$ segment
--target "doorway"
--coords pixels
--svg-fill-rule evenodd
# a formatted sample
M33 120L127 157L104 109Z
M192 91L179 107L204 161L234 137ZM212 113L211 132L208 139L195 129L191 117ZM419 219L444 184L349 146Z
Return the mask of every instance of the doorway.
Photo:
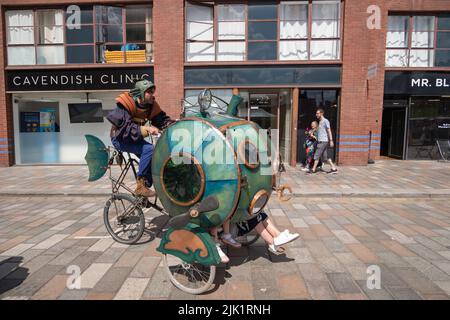
M311 129L311 124L313 121L317 121L316 114L317 109L320 108L324 110L325 116L330 122L333 140L336 141L336 135L338 131L339 97L339 90L327 90L309 89L300 91L298 116L297 123L297 162L300 164L304 164L306 160L306 149L305 142L307 138L307 131ZM336 148L329 147L327 151L329 157L335 162L336 158Z
M385 107L383 111L382 129L381 142L381 155L384 156L397 159L404 159L405 140L406 120L406 107Z
M268 130L269 135L273 132L270 130L278 130L278 140L275 145L277 148L276 152L280 153L282 160L286 162L290 158L291 146L291 116L292 112L291 89L280 89L269 88L265 89L241 89L239 93L243 100L238 109L238 116L256 123L263 129Z

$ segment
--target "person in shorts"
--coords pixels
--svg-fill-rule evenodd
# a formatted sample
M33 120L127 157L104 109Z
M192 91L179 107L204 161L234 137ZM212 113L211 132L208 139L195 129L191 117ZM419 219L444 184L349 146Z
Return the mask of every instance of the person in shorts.
M254 230L260 235L267 244L269 251L276 255L282 254L286 250L281 246L295 240L299 237L298 233L291 234L287 229L281 232L277 229L268 216L265 212L261 212L253 216L248 219L236 224L233 232L237 238L242 237Z
M333 173L333 174L337 173L337 169L335 165L332 160L328 157L327 150L328 146L333 148L334 144L331 129L329 120L324 117L324 109L317 109L316 116L319 121L318 134L318 142L316 150L314 156L314 165L310 172L311 173L316 173L318 164L320 159L324 163L328 163L331 167L331 171L327 173Z

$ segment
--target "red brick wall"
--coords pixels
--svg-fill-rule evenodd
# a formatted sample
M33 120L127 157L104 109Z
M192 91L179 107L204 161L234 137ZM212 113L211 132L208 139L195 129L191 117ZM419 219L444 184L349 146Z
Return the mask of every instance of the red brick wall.
M179 118L180 114L181 99L184 97L184 0L154 0L153 3L154 8L153 12L154 30L153 28L154 42L154 53L155 59L154 64L155 68L155 81L157 88L156 95L159 102L163 109L173 117Z
M8 166L14 164L14 158L13 131L12 110L11 103L11 95L5 94L5 89L4 72L0 72L0 166ZM0 50L0 69L4 71L5 61L5 55L4 50ZM1 43L5 42L4 41L4 36L3 27L1 27L0 38ZM0 26L4 26L3 25L3 10L0 10L1 14L0 19Z
M385 48L388 17L389 12L397 11L414 12L427 12L450 11L450 1L446 0L382 0L374 1L366 0L356 1L346 0L345 7L343 49L342 95L341 102L340 134L350 136L368 136L370 131L377 136L373 138L372 143L373 148L370 152L371 159L379 159L380 155L379 145L382 121L385 67ZM355 148L367 148L367 145L340 146L339 159L339 164L366 165L369 155L367 151L347 152L342 149ZM381 29L368 30L367 25L367 20L370 15L367 11L368 6L377 4L381 10ZM368 66L378 64L378 71L375 77L367 81ZM344 141L355 142L368 142L369 138L351 138L347 137Z

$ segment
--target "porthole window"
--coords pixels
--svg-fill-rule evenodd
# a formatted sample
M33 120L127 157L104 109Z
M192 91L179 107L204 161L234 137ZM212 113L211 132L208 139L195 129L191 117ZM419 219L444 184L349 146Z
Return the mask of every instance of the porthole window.
M238 148L238 152L240 160L240 163L244 163L247 168L253 169L257 168L260 164L259 152L257 146L247 139L246 139L239 144Z
M183 206L189 206L194 204L200 200L205 188L205 174L199 162L191 155L184 154L181 156L171 157L166 160L162 168L161 180L164 191L171 200L178 205Z

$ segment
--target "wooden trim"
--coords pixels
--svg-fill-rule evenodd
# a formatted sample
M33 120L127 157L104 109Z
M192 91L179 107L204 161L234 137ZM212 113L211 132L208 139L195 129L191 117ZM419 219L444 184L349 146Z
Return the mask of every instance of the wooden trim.
M270 198L270 196L269 194L265 189L258 191L253 198L249 206L248 211L250 215L253 215L258 213L262 211L267 204ZM262 197L265 196L266 198L265 204L261 206L261 210L255 213L253 213L253 210L256 203L261 197Z
M259 154L259 150L248 138L240 142L237 148L238 158L242 161L243 161L245 166L250 169L255 169L259 167L260 163ZM247 143L253 145L253 146L257 152L257 162L255 163L249 163L246 158L245 151L245 147Z
M238 121L232 122L224 125L219 128L219 131L223 133L223 134L231 127L235 126L249 124L253 124L249 121L245 120L240 120Z
M298 122L299 100L299 95L300 91L299 88L293 88L292 91L292 112L291 139L291 154L290 165L294 167L296 166L297 162L297 128Z

